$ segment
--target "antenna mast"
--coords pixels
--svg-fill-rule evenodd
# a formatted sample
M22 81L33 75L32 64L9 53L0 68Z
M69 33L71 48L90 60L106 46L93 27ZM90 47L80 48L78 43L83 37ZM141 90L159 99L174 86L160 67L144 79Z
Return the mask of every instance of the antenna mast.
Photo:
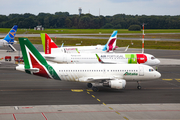
M142 53L144 53L144 34L145 36L144 31L144 26L145 24L143 22L142 27L143 25L143 30L142 43Z

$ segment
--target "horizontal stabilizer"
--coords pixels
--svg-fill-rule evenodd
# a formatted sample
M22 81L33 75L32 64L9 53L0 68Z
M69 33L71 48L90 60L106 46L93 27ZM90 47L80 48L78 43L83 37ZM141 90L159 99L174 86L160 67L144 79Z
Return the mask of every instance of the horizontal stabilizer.
M32 72L39 72L39 68L32 68L28 69L24 69Z
M55 59L55 57L53 56L44 56L45 59Z

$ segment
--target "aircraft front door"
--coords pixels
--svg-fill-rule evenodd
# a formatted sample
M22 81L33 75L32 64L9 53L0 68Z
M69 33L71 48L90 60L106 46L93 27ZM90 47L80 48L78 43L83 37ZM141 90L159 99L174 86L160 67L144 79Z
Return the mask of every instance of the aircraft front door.
M140 66L139 69L139 76L144 76L144 70L142 66Z

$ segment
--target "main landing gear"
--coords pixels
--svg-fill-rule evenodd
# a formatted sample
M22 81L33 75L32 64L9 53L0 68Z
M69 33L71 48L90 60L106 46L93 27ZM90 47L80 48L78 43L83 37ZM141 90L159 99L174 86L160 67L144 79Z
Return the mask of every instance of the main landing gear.
M89 88L93 88L91 89L95 92L99 91L98 90L98 88L97 87L93 87L92 83L87 83L87 87Z
M92 88L93 92L97 92L98 90L98 88L96 87L94 87Z
M141 90L141 86L139 85L139 81L137 81L138 84L137 89Z
M90 88L92 88L93 84L92 86L92 83L87 83L87 87Z

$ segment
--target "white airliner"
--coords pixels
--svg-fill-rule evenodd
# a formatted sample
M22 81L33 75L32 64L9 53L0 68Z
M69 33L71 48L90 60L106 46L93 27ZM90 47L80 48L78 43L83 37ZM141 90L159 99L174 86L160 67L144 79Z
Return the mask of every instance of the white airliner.
M90 52L104 52L102 51L107 52L111 52L117 48L119 48L116 45L117 35L117 31L114 31L110 37L106 45L89 46L80 46L64 47L58 48L58 47L50 37L45 33L41 33L41 38L45 54L57 53L58 51L58 53L62 52L67 53L75 53Z
M5 47L9 46L12 50L13 51L17 51L12 45L12 44L16 44L17 42L18 41L14 41L14 38L16 34L18 26L16 25L15 24L9 32L4 39L0 39L0 47Z
M110 53L112 54L106 53L96 53L98 54L92 53L79 53L81 54L75 53L71 54L65 53L51 54L47 54L41 53L46 60L59 63L99 63L101 59L104 62L102 63L117 64L143 64L152 66L156 66L160 64L160 61L152 55L148 54L136 53Z
M87 82L88 87L92 87L93 91L97 91L99 86L100 87L109 87L115 89L124 89L126 84L126 80L129 81L143 81L155 79L158 79L161 75L160 73L156 71L151 67L146 65L136 64L64 64L48 63L44 58L38 51L31 43L27 38L19 38L19 41L24 61L24 65L18 65L15 70L23 71L27 73L36 75L48 78L59 80L72 81L83 82ZM140 87L138 83L138 89L141 89L141 85Z

